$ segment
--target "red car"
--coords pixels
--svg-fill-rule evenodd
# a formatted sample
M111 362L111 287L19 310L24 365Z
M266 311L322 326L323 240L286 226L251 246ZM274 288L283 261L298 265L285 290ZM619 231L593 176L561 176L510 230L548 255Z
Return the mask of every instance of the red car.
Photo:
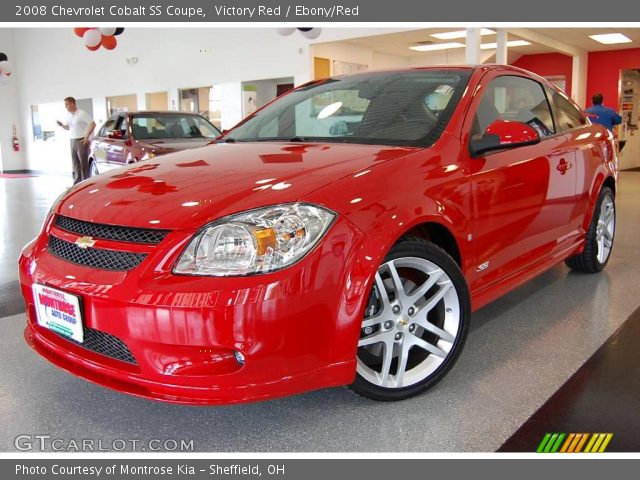
M89 155L92 176L110 167L121 166L168 153L204 146L220 136L221 132L205 118L197 114L170 111L166 112L142 111L140 112L125 112L112 115L102 126L92 141Z
M462 351L472 312L564 260L572 270L598 272L609 262L614 238L617 161L611 136L605 128L591 124L580 109L559 90L536 75L508 66L426 68L338 77L306 84L263 108L209 147L176 153L96 177L75 186L54 204L39 237L25 247L20 260L21 286L29 310L25 338L40 355L76 375L123 392L164 401L197 404L233 403L271 398L330 386L349 385L358 393L379 400L398 400L417 394L441 381Z

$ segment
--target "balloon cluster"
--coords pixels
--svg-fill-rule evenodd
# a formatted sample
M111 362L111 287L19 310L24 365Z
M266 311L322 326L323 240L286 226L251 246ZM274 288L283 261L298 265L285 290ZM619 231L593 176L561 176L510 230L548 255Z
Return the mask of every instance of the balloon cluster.
M12 66L8 59L7 54L0 52L0 80L5 80L10 77L13 71Z
M118 28L106 27L104 28L74 28L74 31L77 36L82 38L87 49L94 51L98 50L101 46L108 50L113 50L117 45L117 40L115 37L123 33L124 28Z
M300 31L303 36L308 39L314 39L318 37L321 32L320 28L301 27L297 28L279 28L278 33L283 36L287 36L293 34L296 30Z

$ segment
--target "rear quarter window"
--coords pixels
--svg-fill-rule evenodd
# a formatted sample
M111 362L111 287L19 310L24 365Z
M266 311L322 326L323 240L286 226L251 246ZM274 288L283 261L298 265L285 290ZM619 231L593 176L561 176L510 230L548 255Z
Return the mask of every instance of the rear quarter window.
M567 99L563 95L556 91L553 91L552 98L553 96L553 102L555 106L558 123L562 131L571 130L587 124L586 117Z

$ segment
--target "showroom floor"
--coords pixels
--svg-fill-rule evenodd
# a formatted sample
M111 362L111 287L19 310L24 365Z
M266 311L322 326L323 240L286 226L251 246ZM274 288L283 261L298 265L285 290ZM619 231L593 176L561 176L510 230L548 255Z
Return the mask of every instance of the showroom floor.
M640 233L640 172L622 172L619 183L617 232L614 254L606 270L600 275L573 274L563 264L474 314L473 323L466 348L454 370L434 391L401 403L376 403L356 396L342 387L261 403L228 407L187 407L157 403L120 394L89 383L57 369L28 349L22 337L25 320L17 286L16 260L21 246L34 236L49 205L70 181L63 177L0 178L0 315L4 333L0 339L0 451L15 450L14 440L19 434L46 435L68 441L89 438L97 441L167 439L193 441L197 451L496 451L527 422L543 416L552 401L536 414L549 398L554 399L574 382L589 382L589 363L580 371L581 365L605 357L618 358L606 353L617 337L607 340L624 324L638 334L632 315L640 304L638 240ZM637 418L638 383L619 376L618 418ZM571 425L574 431L614 431L609 450L615 450L615 440L628 434L614 430L614 425L593 423ZM562 417L549 423L549 414L539 425L562 429ZM594 402L592 418L599 418L599 411L613 406ZM539 443L539 431L530 429L533 444ZM633 431L631 440L639 452L640 441ZM566 395L559 400L566 407L571 397ZM611 388L605 381L600 388Z

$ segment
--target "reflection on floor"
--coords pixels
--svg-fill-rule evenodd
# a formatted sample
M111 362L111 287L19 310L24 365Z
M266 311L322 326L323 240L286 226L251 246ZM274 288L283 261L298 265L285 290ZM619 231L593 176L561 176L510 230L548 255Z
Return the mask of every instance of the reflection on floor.
M90 437L108 446L115 440L125 440L129 450L134 439L192 440L197 451L416 451L495 451L509 438L615 333L640 304L639 263L637 240L640 236L640 174L623 172L619 184L617 235L613 256L606 270L598 275L575 275L562 264L475 314L467 346L453 371L434 391L401 403L377 403L363 399L340 387L267 402L229 407L187 407L157 403L123 395L81 380L55 368L32 352L23 341L24 314L2 318L3 334L0 338L0 389L0 451L16 450L15 439L19 434L48 435L66 442ZM0 224L1 228L0 291L5 286L3 305L15 297L11 285L17 278L15 263L21 246L34 236L50 203L66 185L44 177L21 179L0 179ZM593 411L615 407L621 418L637 414L637 386L634 394L620 393L615 405L595 405ZM575 425L576 431L588 431L589 425ZM640 440L634 448L640 450Z

